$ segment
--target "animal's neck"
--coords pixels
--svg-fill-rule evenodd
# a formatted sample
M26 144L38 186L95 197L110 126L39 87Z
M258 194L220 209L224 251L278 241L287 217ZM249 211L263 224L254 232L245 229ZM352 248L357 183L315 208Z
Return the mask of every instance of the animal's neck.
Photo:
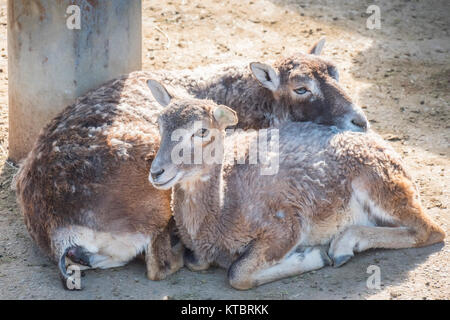
M251 74L247 74L244 81L238 81L234 84L235 88L231 91L234 95L229 94L223 104L227 105L234 109L237 112L239 121L237 127L245 129L256 129L265 128L273 125L278 117L276 112L281 109L276 106L277 102L272 93L267 89L261 86Z
M239 68L231 68L220 73L220 76L215 75L205 81L198 82L195 88L190 92L196 97L202 99L211 99L217 103L226 105L232 108L237 112L239 120L237 127L245 129L259 129L272 125L278 116L275 112L280 109L276 107L277 102L272 93L267 89L261 86L259 83L245 67Z
M203 227L207 225L210 234L217 234L210 229L216 228L218 220L221 214L221 209L222 205L221 201L222 187L222 164L211 167L208 173L200 178L186 182L181 183L175 186L174 191L174 215L178 225L181 223L182 228L186 231L191 241L196 239L198 235L202 232Z

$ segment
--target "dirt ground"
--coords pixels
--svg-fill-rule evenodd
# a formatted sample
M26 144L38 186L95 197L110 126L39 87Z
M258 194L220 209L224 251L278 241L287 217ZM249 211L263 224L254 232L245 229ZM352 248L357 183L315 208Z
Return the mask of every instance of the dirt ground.
M283 54L305 49L324 34L327 38L324 55L336 61L340 68L341 82L356 102L363 107L374 129L387 139L404 158L420 190L423 204L429 214L450 234L450 147L450 35L450 2L446 0L416 1L340 1L196 0L153 1L143 1L143 68L149 70L164 68L189 68L212 63L223 63L238 59L267 61ZM11 178L16 170L7 163L8 104L7 98L6 0L0 0L0 264L0 299L161 299L166 296L178 299L450 299L450 245L448 236L445 243L417 249L393 250L374 250L359 254L343 267L336 269L331 267L269 284L245 292L233 290L225 281L226 272L218 268L196 274L184 269L164 281L154 283L146 279L144 263L137 260L122 268L88 271L82 281L85 290L78 292L63 291L56 267L40 253L27 233L10 187ZM381 29L366 29L367 7L377 3L381 9ZM379 266L381 274L381 289L368 289L366 285L369 265Z

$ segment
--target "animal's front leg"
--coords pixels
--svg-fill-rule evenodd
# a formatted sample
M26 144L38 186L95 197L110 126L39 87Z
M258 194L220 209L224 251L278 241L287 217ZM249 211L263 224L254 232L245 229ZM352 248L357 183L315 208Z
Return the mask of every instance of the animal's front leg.
M199 257L192 251L190 249L186 249L184 255L184 262L186 266L187 267L192 271L200 271L208 269L210 267L210 263L206 261L205 261Z
M268 243L255 241L241 256L240 258L233 263L228 272L229 281L231 286L237 289L244 290L252 288L256 286L321 268L331 264L331 260L327 255L325 249L321 247L313 247L299 248L287 254L279 253L283 256L274 256L274 251L270 247L277 244L273 242Z
M153 238L149 244L146 251L147 277L151 280L161 280L174 273L180 269L183 265L183 257L184 247L181 241L173 242L173 236L168 228Z

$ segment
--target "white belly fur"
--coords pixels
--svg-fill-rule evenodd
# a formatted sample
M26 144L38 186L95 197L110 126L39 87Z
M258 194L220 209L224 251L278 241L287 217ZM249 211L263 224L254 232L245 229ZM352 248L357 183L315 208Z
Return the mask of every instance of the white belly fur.
M146 235L139 233L113 233L96 231L85 227L77 226L62 228L57 231L53 239L58 245L63 247L78 246L82 246L92 254L90 261L92 268L110 268L124 265L146 249L151 239L150 235Z

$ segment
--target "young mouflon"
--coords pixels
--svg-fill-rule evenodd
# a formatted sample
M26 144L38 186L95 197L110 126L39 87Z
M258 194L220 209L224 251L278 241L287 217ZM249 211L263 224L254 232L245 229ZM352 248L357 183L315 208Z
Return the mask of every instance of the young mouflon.
M279 158L279 168L276 174L262 175L261 170L265 163L243 164L250 156L249 145L257 145L257 131L242 131L225 135L224 129L239 122L233 109L207 100L172 98L161 84L153 80L150 87L157 101L166 107L158 119L161 136L160 147L150 169L150 180L156 188L166 190L173 187L173 213L179 235L187 248L184 261L191 270L203 270L214 264L227 268L229 284L238 289L247 289L272 281L329 265L340 266L350 259L354 254L371 248L401 248L425 246L444 240L444 231L426 215L419 201L419 195L399 156L376 134L345 131L309 122L291 122L275 128L278 138L278 152L268 155ZM205 150L212 145L216 145L215 154L221 155L219 161L191 161L199 147ZM183 150L183 161L173 161L179 150ZM323 248L329 244L328 252Z

